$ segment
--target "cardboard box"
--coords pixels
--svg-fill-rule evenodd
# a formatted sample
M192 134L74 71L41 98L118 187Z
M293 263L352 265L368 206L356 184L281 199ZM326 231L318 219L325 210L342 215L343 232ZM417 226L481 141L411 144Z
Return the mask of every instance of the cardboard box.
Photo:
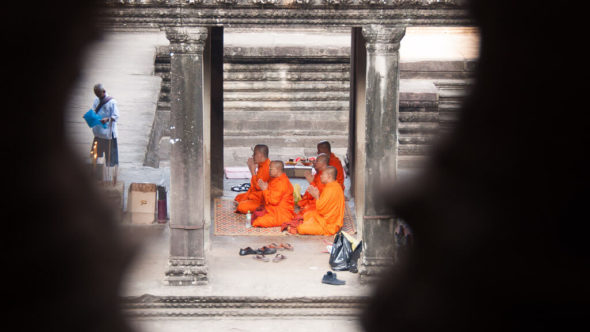
M155 222L156 216L156 200L157 188L156 184L146 183L131 183L129 188L127 209L130 216L131 224L151 224Z

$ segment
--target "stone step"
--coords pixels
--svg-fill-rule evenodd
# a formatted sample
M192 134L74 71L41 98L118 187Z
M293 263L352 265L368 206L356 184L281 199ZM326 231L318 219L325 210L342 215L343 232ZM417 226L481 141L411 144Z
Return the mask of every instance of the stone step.
M286 107L281 107L263 108L259 107L254 103L249 103L249 106L231 107L225 105L223 110L227 112L250 111L257 111L263 113L272 113L276 112L291 113L309 113L316 112L320 113L327 112L337 112L348 113L348 105L344 106L324 107L320 108L311 104L309 107L301 107L294 105L283 105Z
M233 91L229 92L224 92L223 98L225 107L237 102L247 103L270 102L286 102L290 103L309 102L335 102L349 104L349 93L342 91L328 91L306 92L284 92L274 91L266 92L248 91L240 92ZM164 102L170 102L170 93L167 91L161 91L159 95L159 101Z
M474 73L468 72L418 72L400 71L400 79L468 79L472 77Z
M461 102L451 102L443 103L439 104L439 113L448 112L452 112L456 113L459 111L463 104L463 101L459 101Z
M157 104L157 111L164 110L165 110L169 111L171 108L170 102L168 101L158 101Z
M349 81L349 72L285 72L263 71L251 71L249 72L224 72L223 77L224 81Z
M409 155L428 155L430 152L432 147L431 145L421 144L400 144L398 149L398 153L400 156Z
M419 123L403 123L403 122L399 124L399 128L398 130L400 134L436 134L438 129L438 123L427 122Z
M295 114L282 114L282 112L276 116L265 118L254 117L249 119L241 115L236 116L224 114L224 133L249 132L280 135L280 133L293 134L297 132L322 133L320 132L333 133L347 133L348 129L348 118L339 114L333 117L320 117L318 113L312 112L309 117ZM267 113L275 115L273 111ZM250 113L248 110L243 113Z
M146 319L186 319L208 317L221 319L231 317L251 317L269 319L280 317L306 318L315 317L355 317L359 315L364 307L368 304L369 298L360 296L307 297L277 298L258 297L254 296L236 297L212 296L158 296L146 294L139 296L122 298L122 309L129 318L135 319L139 318Z
M292 64L278 63L256 64L228 63L224 63L223 67L224 71L229 73L236 72L249 72L256 71L260 68L266 71L285 72L343 72L350 73L350 65L348 64L329 63L317 64L313 63L309 64Z
M438 102L434 102L412 101L408 101L400 100L399 109L400 114L407 112L438 112L438 108L439 104Z
M324 128L308 129L310 128L303 129L295 128L291 128L287 126L284 126L278 130L274 128L269 128L253 130L248 130L244 129L242 130L224 129L222 134L226 137L241 137L264 136L297 137L318 136L333 137L345 135L348 135L348 127L343 124L334 125L334 124L321 126ZM331 130L327 128L331 126Z
M423 155L405 155L407 156L400 155L398 158L398 167L401 169L414 169L423 167L425 162L427 161L428 157Z
M439 116L438 112L400 112L399 114L399 118L400 122L438 122L439 120Z
M336 110L347 111L349 107L349 101L334 101L330 100L326 101L325 100L319 101L291 101L287 100L283 101L233 101L229 100L224 102L223 106L224 110L249 110L270 111L281 111L286 110L301 111L316 111L320 112L323 110Z
M461 99L465 98L468 94L468 91L465 89L454 88L452 89L439 88L439 99L443 100L444 99L451 99L449 100L457 99Z
M154 72L157 73L169 73L171 68L170 63L160 62L156 62L154 66Z
M241 46L237 47L229 46L224 47L224 61L231 62L246 61L251 62L258 61L265 62L269 61L284 62L300 62L298 61L308 62L315 59L320 62L335 61L342 61L350 62L350 46L333 46L335 45L316 47L282 46L275 45L270 47L246 46Z
M350 93L347 91L307 91L303 92L299 91L224 91L223 97L224 101L302 101L313 101L330 100L347 101L348 103Z
M349 113L341 111L332 111L328 110L320 112L279 111L267 112L252 111L248 110L228 111L224 112L224 121L257 122L275 121L284 122L303 121L321 124L333 122L338 123L348 123ZM273 128L270 125L269 128Z
M467 79L438 79L433 81L436 87L442 90L465 90L470 88L474 84L474 80L471 78Z
M440 123L454 123L458 121L459 119L459 113L457 112L452 112L446 111L448 112L440 112Z
M399 135L398 139L400 144L431 144L435 142L436 142L437 138L435 135Z
M307 157L316 156L317 152L317 143L310 146L290 147L285 147L269 146L269 158L272 160L281 160L285 161L299 157ZM224 166L245 166L247 159L252 156L252 146L246 146L232 147L224 146ZM332 151L342 162L347 152L347 146L338 146L332 145ZM263 144L265 142L258 142Z
M314 147L319 141L328 140L336 147L345 147L348 143L348 135L320 135L316 136L310 135L304 135L294 136L283 134L282 131L280 135L253 135L248 135L244 133L240 136L236 136L224 135L224 146L229 147L250 147L256 144L261 143L267 144L270 148L272 146L284 148L291 147Z
M400 79L437 79L441 80L458 79L469 79L473 77L475 68L475 61L471 60L445 61L414 61L400 62Z
M342 81L301 81L299 82L287 81L224 81L224 92L235 91L345 91L350 92L350 83Z

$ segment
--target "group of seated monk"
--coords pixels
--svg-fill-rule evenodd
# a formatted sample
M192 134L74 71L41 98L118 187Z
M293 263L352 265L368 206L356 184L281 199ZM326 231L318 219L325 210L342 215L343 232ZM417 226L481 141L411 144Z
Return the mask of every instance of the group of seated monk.
M314 163L315 175L308 171L304 174L310 185L297 204L299 211L296 215L293 191L293 186L284 171L284 162L276 160L272 161L268 158L269 154L268 146L261 144L255 146L253 156L247 160L247 164L251 174L250 188L247 192L237 195L235 199L237 203L236 213L244 213L258 211L262 211L261 216L255 218L251 225L255 227L277 227L298 218L304 220L296 226L287 230L291 233L314 235L333 235L342 228L345 208L344 189L344 173L341 162L331 151L330 142L324 141L317 144L318 155Z

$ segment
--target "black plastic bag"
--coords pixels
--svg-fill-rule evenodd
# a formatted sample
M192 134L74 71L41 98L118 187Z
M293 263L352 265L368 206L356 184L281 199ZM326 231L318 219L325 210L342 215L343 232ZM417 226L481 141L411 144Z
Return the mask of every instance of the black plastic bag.
M330 255L329 263L333 271L348 271L350 267L350 260L353 252L352 249L352 245L348 239L339 231L335 236Z

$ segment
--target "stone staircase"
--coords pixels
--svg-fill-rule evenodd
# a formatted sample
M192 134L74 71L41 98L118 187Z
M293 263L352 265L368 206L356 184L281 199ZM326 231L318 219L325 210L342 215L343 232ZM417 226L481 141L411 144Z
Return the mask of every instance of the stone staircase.
M246 59L242 56L237 63L230 57L224 65L224 163L229 166L242 165L251 154L251 147L258 143L263 143L269 145L271 158L285 160L301 156L312 156L316 154L316 146L319 141L328 140L332 143L334 153L343 157L346 153L348 130L349 100L349 74L350 68L348 55L312 60L304 56L300 57L284 56L263 59L253 56Z
M224 47L224 166L243 166L255 144L260 143L269 145L271 159L286 160L293 157L315 155L317 142L328 139L332 144L333 150L343 161L347 149L348 141L350 49L346 48L326 51L316 47L300 49ZM400 63L399 169L412 169L420 166L436 138L453 127L457 117L457 112L470 86L474 65L474 61L419 61ZM155 167L169 159L170 77L170 59L167 47L160 47L155 62L155 73L163 78L153 129L145 159L145 165Z
M159 167L162 160L165 164L169 160L170 148L170 112L171 108L170 103L170 54L168 46L161 46L157 48L154 66L154 74L160 76L162 80L153 124L144 160L144 166Z
M433 144L441 135L452 129L457 119L458 111L465 96L472 82L471 78L474 68L474 61L416 61L418 62L400 62L399 150L399 157L398 168L403 169L413 169L421 167Z

